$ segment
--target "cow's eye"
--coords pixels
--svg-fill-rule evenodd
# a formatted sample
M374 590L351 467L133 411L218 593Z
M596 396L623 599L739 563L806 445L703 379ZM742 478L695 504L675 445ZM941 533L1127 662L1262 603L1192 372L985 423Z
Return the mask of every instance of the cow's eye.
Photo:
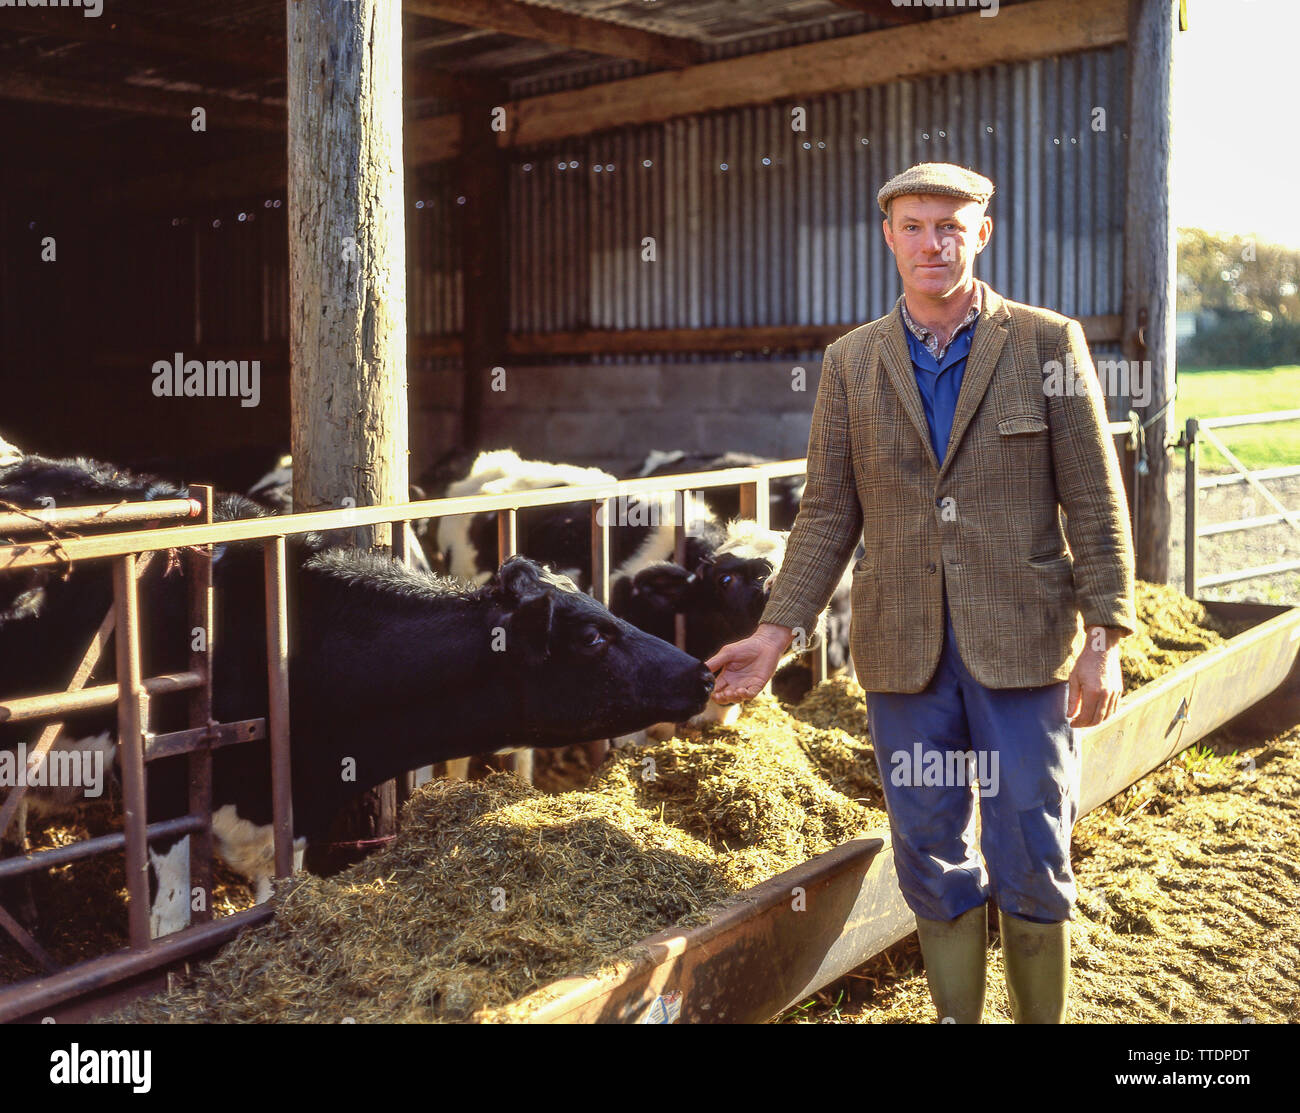
M597 628L591 627L585 633L582 643L583 647L592 649L601 647L605 644L607 640L603 632Z
M719 577L719 584L724 587L730 586L733 580L733 575L729 573L725 573Z

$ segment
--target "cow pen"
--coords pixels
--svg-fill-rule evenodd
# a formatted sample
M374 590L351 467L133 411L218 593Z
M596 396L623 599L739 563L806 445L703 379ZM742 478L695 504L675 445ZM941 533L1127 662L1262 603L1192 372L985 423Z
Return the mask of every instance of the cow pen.
M519 510L585 501L590 503L593 596L607 604L609 595L609 532L615 525L614 502L634 496L738 485L741 514L767 526L769 479L804 473L803 459L708 472L618 481L605 484L422 501L398 506L375 506L212 523L212 489L195 486L196 498L129 505L0 513L0 531L11 534L106 523L159 522L160 529L36 541L0 547L0 570L65 567L87 560L114 560L114 602L64 692L0 701L0 722L50 721L30 759L40 762L59 734L61 714L116 704L124 799L125 831L0 861L0 881L91 856L126 851L130 949L55 971L48 955L2 905L0 926L47 971L45 976L0 991L0 1021L11 1020L154 970L220 944L274 914L269 903L212 922L206 904L199 923L157 940L149 939L148 839L168 836L197 835L190 884L211 891L210 755L213 748L270 738L276 878L291 877L293 853L289 736L289 657L286 538L317 531L352 529L467 513L498 512L498 561L516 552ZM212 545L258 541L263 551L269 701L267 718L220 724L211 720L211 659L213 632ZM184 551L190 567L190 621L203 630L202 649L193 651L188 672L141 677L137 578L158 553ZM145 765L153 759L190 754L190 811L185 816L149 825L145 812ZM190 691L191 728L161 736L148 733L150 697ZM117 682L84 688L111 634L115 642ZM18 785L0 806L0 830L6 829L26 790ZM684 560L688 526L684 514L673 522L675 559ZM394 556L405 561L407 531L393 530ZM814 680L825 677L825 644L814 654ZM195 525L161 525L186 519L202 519ZM678 616L678 643L685 641L682 617Z
M496 511L498 561L516 552L520 510L587 501L591 521L592 595L607 604L610 586L609 550L617 499L738 486L741 514L766 526L769 480L804 473L804 459L727 469L504 494L488 494L211 523L211 488L193 487L195 498L150 504L147 513L128 505L0 515L0 528L11 533L107 522L197 522L116 534L36 540L0 548L0 569L14 570L114 560L114 610L105 618L66 692L0 702L0 721L50 720L72 711L117 704L126 830L64 847L0 860L0 881L84 857L126 851L130 948L55 971L36 942L1 905L0 924L48 973L0 991L0 1022L33 1017L95 997L94 1012L142 990L113 990L209 951L275 914L273 901L213 921L205 908L188 928L156 940L149 939L148 838L196 835L190 884L211 892L210 754L215 747L270 738L276 874L282 880L292 876L292 815L289 758L287 539L296 535ZM886 832L849 842L744 894L702 928L668 932L645 942L652 956L617 980L576 981L537 1013L537 1020L634 1020L643 1016L663 990L691 990L690 1019L765 1019L793 999L826 984L908 933L910 923L893 872ZM1287 611L1150 687L1107 723L1087 733L1085 746L1105 745L1125 756L1107 775L1085 773L1083 811L1101 803L1282 685L1300 650L1300 611ZM211 721L212 546L234 542L262 544L269 689L268 718L223 724ZM136 579L151 558L171 550L185 552L190 568L191 619L206 634L186 673L141 677ZM190 754L190 812L182 817L149 825L144 807L144 767L151 759ZM176 690L191 692L191 729L167 735L149 734L149 699ZM773 928L772 910L795 885L835 896L818 902L820 915L779 919L791 936ZM111 633L115 640L118 683L82 688ZM775 961L791 977L765 983L745 971ZM1132 421L1110 423L1111 435L1124 438L1136 470ZM673 521L675 560L685 559L686 515ZM825 642L811 648L814 684L826 676ZM821 956L802 982L790 957L801 952ZM7 826L22 794L16 788L0 808L0 827ZM406 560L407 530L393 530L395 556ZM57 734L56 722L42 736L47 749ZM678 615L677 642L684 645L684 619Z

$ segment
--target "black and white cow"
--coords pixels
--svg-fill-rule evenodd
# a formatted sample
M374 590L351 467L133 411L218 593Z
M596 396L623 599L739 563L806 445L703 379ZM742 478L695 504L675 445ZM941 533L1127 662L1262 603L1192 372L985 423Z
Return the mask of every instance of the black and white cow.
M407 568L390 559L353 551L324 549L320 539L308 539L292 549L295 651L290 665L294 832L300 841L323 837L336 813L351 798L410 768L507 747L558 747L635 730L655 721L688 717L705 706L714 680L699 660L617 618L568 580L519 557L505 563L487 584L474 587ZM108 565L92 561L45 581L16 609L0 613L0 696L10 698L60 689L112 600ZM260 717L268 712L260 545L235 543L219 548L214 563L217 638L213 668L214 714L221 722ZM271 802L266 741L219 748L213 755L213 832L218 853L257 886L259 900L269 896L272 871ZM117 500L131 484L137 498L183 496L183 489L149 477L131 477L88 460L45 461L43 482L31 457L22 485L9 486L0 472L0 499L52 497L62 506ZM185 578L155 558L141 583L145 675L185 668L190 638ZM176 930L188 921L188 838L149 850L156 895L150 923L155 936ZM149 819L154 822L186 813L188 770L184 757L154 761L148 767ZM112 755L115 745L112 710L70 718L59 748L95 746ZM150 729L156 733L184 728L184 696L152 700ZM245 499L228 495L215 508L218 521L265 513ZM0 747L31 740L40 728L0 723ZM111 653L96 680L112 680ZM32 789L49 806L68 802Z
M598 468L523 459L512 449L483 451L476 457L468 473L447 484L443 497L464 497L479 494L497 494L615 482L617 477ZM581 582L582 568L590 563L589 505L575 503L522 512L519 517L520 548L525 551L535 548L548 554L544 559ZM436 546L447 574L470 583L485 583L497 562L497 516L494 511L479 514L446 516L438 520ZM616 565L631 554L620 549L611 552L611 559ZM619 537L624 547L640 543L628 537Z
M623 478L675 475L742 467L771 462L775 458L734 451L719 454L679 450L652 450L643 460L625 471ZM792 527L803 494L805 476L772 477L769 481L769 526L775 530L789 531ZM703 489L702 498L720 520L730 520L739 516L739 491L735 486Z
M667 495L642 498L626 506L614 506L610 535L610 608L615 614L665 640L674 640L676 614L685 616L687 652L704 660L726 643L752 634L766 602L769 578L781 567L787 534L742 518L720 522L705 502ZM520 512L519 549L530 557L562 570L585 588L590 585L590 513L588 503L566 504ZM612 481L612 475L594 469L522 459L510 449L481 453L467 477L449 486L448 495L493 493ZM470 581L485 575L496 552L495 514L441 520L438 537L450 572ZM688 518L685 563L674 563L674 522L679 512ZM735 721L741 707L711 704L696 722ZM759 458L730 454L713 459L719 468L754 463ZM824 618L804 641L809 645L827 632Z

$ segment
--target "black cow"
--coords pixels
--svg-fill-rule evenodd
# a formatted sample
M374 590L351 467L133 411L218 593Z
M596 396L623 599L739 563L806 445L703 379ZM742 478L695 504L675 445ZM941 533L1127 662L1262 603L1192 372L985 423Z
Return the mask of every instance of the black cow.
M347 800L410 768L512 746L558 747L637 729L653 721L688 717L706 704L714 679L697 659L615 617L570 582L521 557L506 562L488 584L475 588L407 568L385 557L326 548L323 538L307 538L292 548L293 593L297 614L291 684L294 829L297 839L319 839ZM7 698L60 689L111 601L110 573L104 561L77 566L67 579L49 575L21 611L0 614L0 696ZM260 545L236 543L220 547L213 563L217 594L213 713L222 722L258 717L268 712ZM231 866L257 883L259 900L269 895L272 872L268 743L256 742L221 748L213 756L213 828L217 850ZM185 668L189 642L185 580L156 557L141 587L145 675ZM107 465L71 460L46 462L43 483L32 466L20 488L7 485L8 472L0 472L0 499L53 497L60 506L107 501L101 477L120 495L132 479ZM156 896L151 924L156 936L178 928L188 920L188 840L150 848ZM187 762L179 757L149 763L148 790L151 822L187 811ZM111 751L114 729L111 712L72 717L60 748L93 745ZM153 700L150 727L156 734L185 727L184 696ZM185 490L152 477L134 477L135 497L179 497ZM217 520L265 513L243 498L229 495L216 503ZM0 724L0 746L30 741L40 728ZM98 680L114 676L110 653Z

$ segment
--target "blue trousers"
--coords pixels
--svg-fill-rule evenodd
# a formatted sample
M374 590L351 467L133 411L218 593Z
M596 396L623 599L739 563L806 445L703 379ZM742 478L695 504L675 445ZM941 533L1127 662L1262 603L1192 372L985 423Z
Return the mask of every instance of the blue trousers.
M928 686L920 693L867 693L868 717L893 837L895 862L903 896L915 915L948 921L994 897L1000 908L1019 918L1048 923L1072 918L1076 893L1068 850L1078 808L1080 751L1066 715L1067 682L1023 689L989 689L977 682L962 663L945 601L945 639L938 667ZM976 800L981 830L976 844Z

